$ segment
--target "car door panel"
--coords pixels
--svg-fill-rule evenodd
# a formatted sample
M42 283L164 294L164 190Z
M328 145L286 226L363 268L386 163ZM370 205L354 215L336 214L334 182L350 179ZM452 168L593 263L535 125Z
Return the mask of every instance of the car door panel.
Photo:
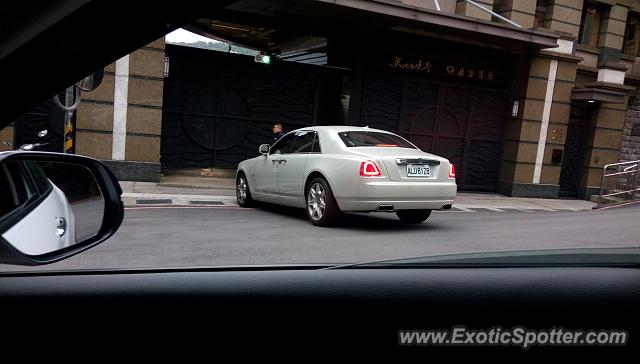
M306 163L308 159L308 154L291 154L283 157L278 166L278 195L283 201L285 203L289 205L302 206L304 205L304 179L303 181Z
M278 163L278 194L284 203L288 205L304 207L304 177L309 154L312 150L316 135L314 131L301 131L296 133L296 139L280 158L280 163Z
M269 155L267 156L261 156L256 158L255 164L251 176L248 176L255 192L257 198L272 198L277 189L277 163L278 157L274 155Z
M265 156L258 157L254 167L254 172L250 177L250 183L254 183L254 189L257 193L256 198L276 202L278 198L277 173L283 150L285 150L295 139L295 133L288 133L272 145L269 154Z

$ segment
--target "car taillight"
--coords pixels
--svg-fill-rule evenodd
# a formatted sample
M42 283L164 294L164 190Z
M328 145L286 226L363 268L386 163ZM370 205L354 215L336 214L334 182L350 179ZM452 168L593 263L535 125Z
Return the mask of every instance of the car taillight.
M448 177L452 179L455 179L456 175L455 174L455 169L454 164L450 162L449 166L449 170Z
M360 176L367 177L378 177L382 176L380 170L377 165L374 161L366 161L361 163L360 170Z

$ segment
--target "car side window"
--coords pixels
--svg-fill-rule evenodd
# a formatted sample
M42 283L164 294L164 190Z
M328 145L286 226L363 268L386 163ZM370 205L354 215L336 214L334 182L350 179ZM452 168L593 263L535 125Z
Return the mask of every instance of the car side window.
M295 133L289 133L281 138L275 143L274 143L270 149L270 154L286 154L291 143L293 143L296 137Z
M289 150L288 148L288 153L310 153L312 150L316 132L308 131L303 131L296 133L296 137L295 141L291 144Z

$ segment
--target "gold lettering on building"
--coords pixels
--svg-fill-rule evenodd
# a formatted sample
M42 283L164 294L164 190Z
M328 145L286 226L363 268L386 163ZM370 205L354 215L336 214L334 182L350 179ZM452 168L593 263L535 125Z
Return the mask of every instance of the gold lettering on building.
M395 69L402 69L415 71L419 71L427 73L431 71L432 64L429 60L420 59L416 62L404 62L402 57L394 57L389 65L390 68Z
M465 69L465 67L452 65L451 64L446 66L445 70L448 75L463 77L469 79L476 79L494 81L495 79L495 72L482 69L478 69L470 68Z
M448 75L468 79L472 79L494 81L496 78L496 74L494 70L479 69L475 67L472 68L453 63L453 64L440 65L436 63L435 73ZM402 70L426 73L432 73L432 69L434 65L430 59L426 57L422 58L413 58L409 60L401 56L393 56L387 66L391 69Z
M555 128L551 130L551 141L558 142L562 142L563 138L563 131L564 130Z

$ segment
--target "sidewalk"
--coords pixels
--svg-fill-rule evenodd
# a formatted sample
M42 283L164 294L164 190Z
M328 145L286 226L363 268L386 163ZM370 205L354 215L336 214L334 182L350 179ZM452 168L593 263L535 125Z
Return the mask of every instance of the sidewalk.
M122 199L126 207L152 205L158 205L199 206L232 205L237 206L235 194L235 186L234 179L230 178L206 178L207 181L199 181L193 177L187 177L185 178L176 178L158 183L146 182L120 181L123 192Z
M160 183L123 181L120 182L123 190L123 200L126 207L157 206L237 206L235 194L235 182L233 177L205 177L180 175L163 177ZM550 199L509 197L494 193L480 193L462 192L457 195L452 210L466 212L481 212L485 211L506 212L515 210L527 212L542 211L577 211L590 210L595 204L589 201L574 199Z

